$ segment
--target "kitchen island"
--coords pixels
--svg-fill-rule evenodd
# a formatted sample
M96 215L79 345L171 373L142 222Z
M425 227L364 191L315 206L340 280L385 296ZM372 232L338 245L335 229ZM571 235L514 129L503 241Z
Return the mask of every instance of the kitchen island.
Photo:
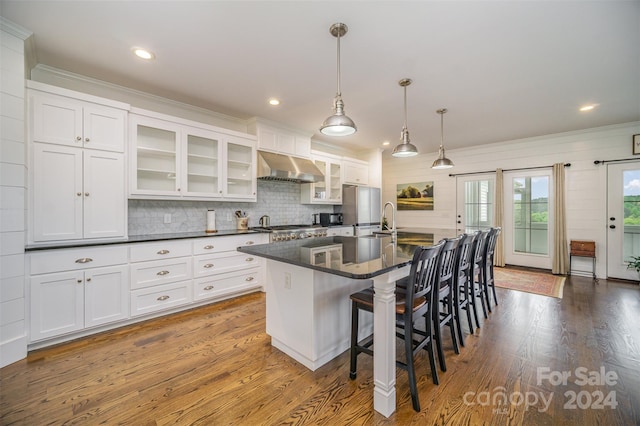
M373 285L375 291L373 324L367 313L361 313L360 339L374 332L374 409L387 417L395 411L396 400L395 389L395 281L408 275L412 256L416 246L433 244L443 238L455 236L455 230L412 229L413 232L399 232L395 242L390 236L343 237L330 237L298 240L239 248L241 252L267 258L266 287L266 331L271 336L273 345L313 371L349 348L351 311L350 294Z

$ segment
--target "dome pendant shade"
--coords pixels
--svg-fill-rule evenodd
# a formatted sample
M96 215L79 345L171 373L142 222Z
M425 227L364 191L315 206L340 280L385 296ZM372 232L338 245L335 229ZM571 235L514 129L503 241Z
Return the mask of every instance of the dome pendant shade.
M329 117L325 120L320 128L320 133L330 136L347 136L356 132L357 128L354 122L349 117L344 114L344 103L341 96L340 81L340 38L346 34L348 30L347 24L337 23L330 26L330 33L337 38L337 90L333 105L334 114Z
M392 154L393 157L400 157L400 158L416 156L419 153L415 145L411 144L410 139L409 132L407 126L407 112L406 91L406 87L412 83L411 79L406 78L399 81L399 85L404 88L404 123L403 128L401 134L401 138L402 142L393 149Z
M454 165L452 161L446 157L445 153L445 149L443 145L443 118L444 114L448 111L445 107L436 111L441 117L441 142L439 148L439 153L438 157L434 162L431 169L448 169L453 167Z

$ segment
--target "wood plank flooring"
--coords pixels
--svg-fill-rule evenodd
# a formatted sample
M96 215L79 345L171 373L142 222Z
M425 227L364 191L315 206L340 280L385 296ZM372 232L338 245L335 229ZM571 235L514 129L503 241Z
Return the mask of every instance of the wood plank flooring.
M447 372L440 374L440 386L432 385L427 356L418 356L417 371L423 373L418 382L422 411L416 414L412 409L406 373L397 369L398 411L389 420L372 410L372 359L364 354L359 356L358 377L353 381L348 378L349 358L348 351L313 373L271 346L265 331L265 297L257 293L30 353L27 359L0 369L0 425L82 424L173 425L406 425L410 424L501 425L640 425L640 289L635 284L601 280L598 286L587 278L571 277L566 281L563 300L497 288L500 303L475 334L466 338L466 345L457 356L447 341ZM609 383L582 384L582 375L593 377L603 369L610 376ZM565 371L571 373L564 384L554 384L551 379ZM501 404L503 395L512 403ZM618 406L611 408L611 395ZM550 374L543 377L540 368Z

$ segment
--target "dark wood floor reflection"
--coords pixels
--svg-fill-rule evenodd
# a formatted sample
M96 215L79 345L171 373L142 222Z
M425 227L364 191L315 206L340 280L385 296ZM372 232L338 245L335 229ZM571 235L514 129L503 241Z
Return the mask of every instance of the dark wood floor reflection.
M347 352L313 373L273 348L265 331L264 294L255 294L109 332L29 354L28 358L0 370L0 425L87 424L185 425L368 424L447 424L540 425L551 424L614 425L640 425L640 288L633 284L601 280L598 286L587 278L571 277L565 286L562 300L497 288L500 303L475 335L468 337L460 355L446 351L448 371L440 374L441 385L431 383L427 356L419 356L417 370L423 374L418 383L422 413L413 412L405 371L397 370L398 408L389 420L372 411L372 358L361 354L357 380L348 380L349 357Z

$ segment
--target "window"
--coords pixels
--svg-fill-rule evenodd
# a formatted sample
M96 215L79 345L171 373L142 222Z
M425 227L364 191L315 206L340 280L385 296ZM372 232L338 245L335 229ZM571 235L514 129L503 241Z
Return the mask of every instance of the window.
M513 212L514 234L514 252L548 255L548 241L549 191L549 176L528 176L526 177L517 177L513 179Z
M477 230L485 229L491 227L493 223L494 197L494 180L476 180L474 181L466 181L464 190L465 192L464 202L465 232L473 232Z

